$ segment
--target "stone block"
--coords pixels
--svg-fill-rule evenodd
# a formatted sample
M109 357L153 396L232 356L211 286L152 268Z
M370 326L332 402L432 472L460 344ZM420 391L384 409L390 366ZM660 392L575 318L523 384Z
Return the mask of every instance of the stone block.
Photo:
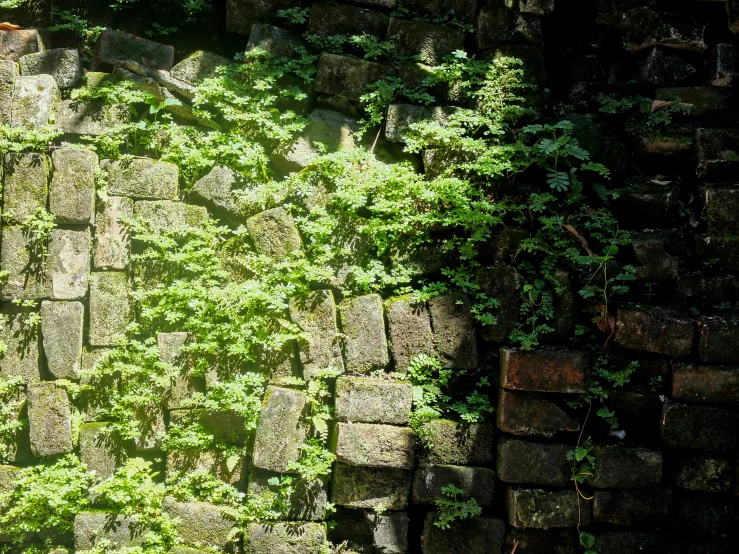
M737 516L734 499L712 496L691 496L676 499L672 514L672 525L677 530L689 529L693 534L703 534L712 537L717 537L731 533L733 535L737 527ZM727 533L728 529L733 531Z
M166 398L166 408L170 410L182 408L183 402L190 398L195 393L205 393L205 382L204 378L192 375L191 368L191 360L181 354L181 350L189 340L191 335L185 332L173 332L171 333L157 333L157 342L161 360L179 368L180 372L172 385Z
M389 71L386 67L380 64L353 57L334 54L323 52L319 58L318 69L313 88L318 92L332 94L355 102L359 101L361 96L367 93L369 85L386 77Z
M198 50L173 66L170 72L170 76L177 79L194 86L204 79L216 77L218 68L232 63L228 59L214 53L202 50Z
M338 461L346 464L369 467L380 468L412 469L415 461L415 434L408 428L397 427L389 425L338 423L335 438L335 451Z
M739 189L731 187L713 186L708 186L699 188L700 196L705 203L704 208L704 212L707 220L709 233L714 235L725 234L737 234L739 231L739 223L733 219L734 210L739 206Z
M92 70L108 69L127 61L137 62L152 69L168 71L172 69L174 61L174 47L138 37L133 34L107 29L100 35L96 44L95 54L92 64Z
M434 512L427 514L424 522L423 533L421 540L423 554L498 554L502 549L505 538L505 524L501 519L482 517L473 518L454 522L449 529L442 529L434 525L438 515Z
M419 0L407 0L402 4L412 13L420 15L432 20L439 20L449 16L454 20L461 23L470 24L474 22L477 9L477 4L476 0L433 0L429 1Z
M335 409L337 420L344 422L371 423L379 423L397 425L408 425L412 404L412 387L410 383L397 382L388 380L353 377L339 377L336 382L335 401Z
M705 404L722 404L733 406L739 405L739 366L704 366L692 364L681 364L677 363L673 365L672 398L676 400Z
M632 248L637 261L641 264L636 267L635 277L639 280L650 281L660 281L677 279L678 275L678 261L666 252L665 247L666 239L658 236L643 236L635 237L632 243Z
M671 86L679 84L696 74L698 70L694 66L684 59L668 50L660 47L654 47L649 50L647 55L642 59L637 69L636 76L642 83L655 86Z
M307 436L309 426L303 420L304 414L308 400L304 393L298 391L276 387L269 387L265 396L256 431L254 443L253 463L255 467L279 473L287 473L289 464L299 459L303 443Z
M658 526L667 522L669 518L673 495L670 490L661 491L594 491L593 496L593 522L620 525Z
M337 339L338 331L336 308L333 293L327 290L321 290L314 293L306 299L291 299L289 303L289 310L292 321L298 325L302 332L307 333L307 340L300 345L300 357L303 367L304 379L309 380L319 370L330 367L343 373L344 367L340 346Z
M12 222L21 223L38 209L46 207L48 188L48 176L50 172L50 162L47 156L40 154L5 154L3 173L4 177L3 198L4 204L4 215Z
M158 454L161 449L163 439L166 432L166 426L164 418L164 410L158 406L141 409L132 415L137 419L138 423L139 434L133 438L133 445L136 452L146 454L151 453Z
M693 105L691 113L698 115L703 115L709 113L726 109L727 93L719 88L712 86L697 86L693 87L673 87L658 89L654 92L656 100L673 100L676 98L681 102Z
M134 213L134 203L133 199L116 196L108 196L105 200L99 199L96 212L96 226L95 241L93 249L93 268L98 269L108 269L123 270L128 266L130 254L130 236L125 224L120 219L132 218Z
M23 227L16 226L2 228L2 249L0 253L0 267L8 274L2 286L2 300L11 300L15 298L38 299L50 296L51 283L48 277L48 272L37 255L31 252L32 245L30 238Z
M223 482L238 488L242 487L245 481L245 461L243 456L238 455L230 456L227 452L219 451L168 451L167 456L167 475L171 476L176 472L188 473L198 470L207 471Z
M84 312L84 305L79 302L58 302L44 301L41 305L41 332L43 339L43 348L49 372L57 379L79 380L83 340Z
M442 464L466 466L487 466L492 465L495 457L495 432L492 426L485 424L470 424L441 419L436 419L423 424L423 432L428 438L420 455L421 462L425 464Z
M682 358L690 355L695 337L695 323L690 319L668 309L649 306L634 305L622 307L618 312L616 326L615 344L626 349L666 355L675 358Z
M142 546L144 538L140 531L139 519L134 516L127 516L103 512L81 512L76 515L74 521L74 546L77 551L92 549L100 542L105 541L109 543L110 548L118 548Z
M580 430L580 423L559 406L553 402L539 394L526 392L511 391L501 388L499 392L497 408L497 425L499 429L507 433L524 436L545 437L551 437L560 432L575 432Z
M360 4L371 5L376 6L384 8L389 8L391 9L396 7L396 0L361 0Z
M57 300L69 300L82 299L87 294L91 237L89 229L78 231L59 229L54 229L51 233L48 250L47 271L51 286L51 298Z
M287 511L281 519L292 521L323 521L326 511L326 505L328 501L328 482L309 482L298 480L294 482L294 490L287 500L289 504ZM249 476L248 495L255 497L277 488L269 485L269 480L273 477L280 477L276 474L257 471L252 471Z
M238 184L238 175L226 166L215 166L209 173L196 182L190 194L193 199L206 205L218 215L223 215L230 219L238 219L242 214L242 209L232 193Z
M53 173L49 190L49 201L50 211L54 216L57 223L64 224L88 225L94 221L95 198L95 180L98 169L98 157L93 151L70 148L55 149L52 155Z
M233 410L204 410L187 408L189 409L170 410L170 424L183 424L194 423L201 426L218 441L224 441L236 445L243 446L246 440L245 417ZM209 385L206 381L206 390Z
M94 346L109 346L114 344L117 337L123 334L128 323L132 309L126 273L108 272L95 272L90 274L89 301L89 345Z
M679 188L674 185L661 186L650 182L646 179L625 179L625 188L619 189L619 197L614 200L614 212L628 229L646 227L653 228L671 228L677 225L680 216L679 193Z
M260 213L248 219L246 223L256 251L260 255L267 256L279 261L284 261L288 255L301 249L301 239L295 222L290 214L283 207L278 207Z
M15 62L7 60L0 60L0 124L5 125L10 125L12 114L12 101L14 89L14 82L18 75L18 68Z
M739 168L739 133L729 129L717 129L697 128L694 144L697 160L696 175L700 180L719 181L733 178Z
M264 23L255 23L252 27L246 49L247 53L256 48L260 48L275 57L280 58L288 58L295 55L295 50L303 44L299 37L290 31Z
M556 350L541 350L529 351L505 347L500 349L500 386L508 389L547 392L572 393L585 392L589 362L587 353L582 351Z
M232 552L236 550L234 533L235 523L224 508L205 502L179 502L171 497L165 497L162 510L169 515L179 519L179 523L177 527L177 532L182 543L199 548L214 549L221 552Z
M42 37L37 29L23 29L21 30L6 30L0 31L0 59L18 62L22 56L36 52L43 51L45 47Z
M299 8L301 4L299 0L228 0L226 10L226 30L230 33L249 34L254 24L258 22L264 22L277 23L279 11L298 7Z
M442 492L443 488L451 484L464 492L457 497L462 501L473 497L482 508L493 506L496 474L492 469L447 465L427 465L420 466L414 471L412 491L412 503L419 505L434 505L436 501L445 497Z
M244 541L245 554L320 554L326 540L326 524L312 523L276 523L270 524L252 523L247 526Z
M706 450L716 452L730 452L735 450L739 444L739 417L730 412L713 408L676 403L666 403L663 407L661 422L661 441L667 446L683 448Z
M51 75L56 81L59 88L64 89L74 88L81 82L83 75L83 70L78 50L74 49L55 48L41 52L24 55L19 60L21 75L26 76L44 74Z
M208 217L206 208L175 201L164 200L160 201L145 201L141 200L134 203L134 216L145 223L154 234L163 234L164 232L183 229L188 227L197 228L201 226Z
M706 27L695 20L676 14L655 11L647 7L639 7L625 12L623 17L622 24L624 35L624 42L633 54L654 46L660 46L676 50L701 53L708 48L705 37Z
M662 536L655 533L629 531L627 532L607 532L599 534L596 543L597 553L602 554L636 554L644 552L652 554L658 554L666 551L667 546L666 542Z
M513 552L514 547L517 554L538 554L542 553L565 554L573 554L579 551L579 538L576 531L571 529L551 529L547 530L537 529L524 529L510 528L506 534L506 540L503 552L507 554Z
M88 471L95 473L95 481L100 482L110 477L114 474L119 461L122 461L124 454L122 448L116 444L112 430L108 423L82 423L79 430L79 453L81 462L87 466Z
M388 23L388 17L378 11L342 4L337 2L320 0L312 4L307 32L313 35L361 35L374 36L381 40L385 37Z
M673 470L674 483L681 488L694 491L717 493L726 493L731 492L735 473L736 457L731 457L705 453L680 453L675 456Z
M388 510L403 510L407 507L411 486L411 471L399 469L373 468L355 466L337 463L332 474L332 502L337 505L352 508L373 509L381 506Z
M567 454L573 447L567 444L555 444L534 442L526 440L510 438L503 438L498 445L497 472L500 480L509 483L549 486L566 486L571 480L571 462L567 460Z
M396 370L401 371L405 370L413 359L420 355L435 356L435 351L430 316L424 303L415 303L410 295L388 299L385 304L385 308L388 325L388 336L391 350Z
M445 366L457 369L473 369L477 367L478 359L476 331L474 318L471 313L471 302L466 295L459 293L453 293L431 298L428 303L437 355Z
M588 525L591 520L592 507L590 503L578 503L577 492L573 490L561 491L545 491L538 489L525 489L511 488L507 491L506 504L508 523L516 528L526 528L545 529L563 527L575 527L579 525Z
M145 158L137 158L132 160L120 161L102 160L101 167L108 172L108 194L115 196L124 196L139 199L176 199L178 194L178 184L179 174L177 166L173 163Z
M11 127L22 127L32 130L37 130L48 126L54 122L61 100L61 93L53 77L49 75L19 76L15 81L12 106Z
M126 123L129 119L129 107L123 104L110 105L97 102L83 102L76 100L61 100L55 122L56 128L66 134L75 135L88 135L95 136L100 135L119 125Z
M350 548L354 548L361 552L377 552L385 554L405 554L408 550L408 533L409 521L407 512L387 512L383 514L378 514L363 510L339 509L334 517L336 525L331 529L330 538L336 544L346 541Z
M0 356L0 379L15 376L22 377L26 384L35 383L41 381L39 361L39 339L37 331L27 325L28 313L11 309L6 307L1 311L4 321L0 333L0 340L6 345L6 349ZM4 237L7 229L3 229Z
M346 336L344 347L346 370L353 373L368 373L373 370L386 368L389 363L388 347L385 332L385 326L382 299L377 293L344 300L338 306L343 334Z
M554 9L554 0L521 0L519 5L521 12L539 16L545 16L551 14Z
M391 18L387 32L386 40L394 44L397 55L405 57L414 57L425 63L436 65L440 64L446 57L459 50L464 50L465 35L463 31L449 27L422 22L396 18Z
M739 50L735 45L723 43L716 45L712 55L711 84L716 87L729 87L739 80Z
M662 475L663 456L661 452L648 450L640 448L624 447L616 445L598 446L592 451L596 459L596 463L593 475L589 482L594 488L605 489L634 489L647 488L659 485Z
M28 390L28 412L31 447L34 456L41 457L51 457L71 452L73 448L72 427L72 417L69 399L66 391L52 382L29 383Z
M405 142L405 136L410 131L412 125L425 122L433 123L437 123L442 126L446 125L450 116L456 108L443 106L424 106L415 104L399 103L394 103L389 105L385 125L385 138L390 141L395 142Z
M504 264L500 264L492 267L481 268L476 275L475 282L480 287L480 291L490 298L496 299L499 303L499 307L493 310L492 314L496 320L494 324L481 326L481 336L484 341L494 343L504 343L517 324L520 308L519 290L521 286L519 282L520 276L514 268Z

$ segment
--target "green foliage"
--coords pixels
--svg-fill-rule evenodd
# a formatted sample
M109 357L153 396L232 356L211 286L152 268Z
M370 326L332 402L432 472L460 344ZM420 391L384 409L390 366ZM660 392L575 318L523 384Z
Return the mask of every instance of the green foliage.
M433 524L437 527L445 530L450 528L454 522L480 516L482 510L475 499L471 498L463 501L459 497L464 495L464 491L451 484L442 488L443 497L435 501L438 511L438 516L436 520Z
M22 378L17 376L0 377L0 463L6 463L13 453L16 436L20 429L27 425L27 420L21 419L21 411L24 401L24 383ZM8 346L3 343L0 349L0 355L4 355Z
M576 483L585 483L588 478L592 476L596 461L595 457L592 453L593 445L590 441L584 441L567 453L567 460L572 462L572 480Z
M49 146L57 137L62 133L50 126L32 130L22 127L11 127L7 125L0 125L0 153L11 153L40 152L48 150Z
M594 548L596 543L596 537L589 533L580 531L579 534L579 541L581 546L585 549L583 554L597 554L597 552Z
M38 207L35 211L24 219L22 223L25 235L29 241L29 250L32 268L29 270L37 274L41 267L45 264L48 251L49 242L53 230L56 226L53 215L48 212L44 207Z
M47 31L56 32L67 32L72 34L78 38L81 42L80 53L83 63L88 62L92 59L94 52L94 45L100 35L106 27L91 25L88 20L72 11L52 8L51 14L53 25L49 26Z
M307 23L310 15L310 8L301 8L297 7L288 9L280 10L277 12L278 17L285 19L291 23L295 24L300 25Z

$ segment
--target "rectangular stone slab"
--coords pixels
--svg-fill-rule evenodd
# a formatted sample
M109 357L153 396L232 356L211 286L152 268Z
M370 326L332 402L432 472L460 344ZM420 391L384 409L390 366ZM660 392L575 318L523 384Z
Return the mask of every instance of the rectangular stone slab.
M410 429L386 425L339 423L336 430L335 449L337 459L343 463L360 466L380 468L412 469L415 461L415 435Z
M548 444L525 440L506 437L499 442L498 449L497 472L502 482L544 486L567 486L571 480L571 462L567 460L567 454L573 447L568 444Z
M4 184L3 191L4 213L13 223L23 223L27 217L33 214L37 209L46 207L48 188L48 177L50 173L51 165L49 158L42 154L6 154L4 158L3 170Z
M552 351L542 350L526 351L518 349L505 347L500 349L500 385L508 389L549 392L572 393L579 393L586 392L586 382L589 363L587 352L577 351Z
M290 317L307 336L307 341L300 344L300 357L303 367L304 379L309 380L317 370L324 369L330 366L343 373L344 367L340 346L338 340L338 329L335 300L332 291L322 290L314 293L305 299L291 299L289 303Z
M39 361L39 336L37 332L29 327L27 323L28 313L23 312L6 307L0 312L5 321L0 332L0 340L6 344L6 350L0 357L0 377L20 376L26 384L35 383L41 380Z
M72 300L84 298L87 294L91 237L89 228L79 231L60 229L53 229L49 243L48 268L49 278L51 282L51 298L57 300Z
M176 165L169 162L140 158L131 160L121 161L102 160L101 167L108 172L108 193L115 196L124 196L143 200L150 199L154 200L158 199L163 200L176 199L178 194L178 187L179 171Z
M367 373L373 370L386 368L389 363L388 347L386 338L382 299L377 293L343 300L339 305L342 330L346 337L344 348L347 372Z
M38 457L49 457L71 452L73 448L72 433L72 417L70 403L66 391L52 382L42 382L29 385L28 392L28 414L32 454Z
M437 500L444 498L442 489L448 485L453 485L464 492L458 496L460 502L473 497L481 508L490 507L493 503L495 487L496 474L493 469L446 465L427 465L416 468L413 479L412 500L414 504L419 504L435 505Z
M407 508L411 485L411 472L407 470L393 469L383 469L353 466L337 463L332 474L332 502L338 505L353 508L373 509L380 506L390 510L402 510Z
M90 276L89 305L90 318L89 323L89 342L91 346L105 346L114 345L116 337L123 334L128 323L132 307L129 297L129 288L126 274L115 272L92 272Z
M299 459L302 446L308 432L308 426L303 420L308 399L304 393L294 390L276 387L269 387L265 396L257 427L254 443L253 463L255 467L279 473L288 473L288 463L295 462Z
M495 444L496 434L495 430L491 425L483 424L468 424L445 419L436 419L423 424L423 432L430 436L429 444L425 444L419 455L422 464L447 464L463 466L491 466L495 458Z
M388 325L388 333L392 355L395 363L395 369L399 371L405 370L413 359L420 355L434 356L435 352L430 317L425 304L416 304L410 296L391 298L386 301L385 308Z
M49 195L50 210L58 223L88 225L94 221L96 177L99 168L98 157L94 152L85 150L69 148L56 149L52 154L53 173L50 186Z
M93 265L95 269L113 269L122 270L128 266L130 254L130 235L120 218L133 217L134 203L133 199L116 196L109 196L104 200L99 200L97 206L95 240L93 254Z
M319 554L326 540L326 525L319 523L275 523L271 524L251 523L247 528L244 540L246 552L250 554Z
M335 404L336 416L339 421L345 421L367 423L380 423L398 425L408 425L412 404L412 387L410 383L395 382L387 380L352 377L340 377L336 382Z
M57 379L79 380L83 341L84 307L81 302L61 302L43 301L41 307L41 332L43 339L43 348L49 372Z
M434 511L426 515L424 523L422 539L422 546L424 554L489 554L501 552L505 537L506 527L503 521L496 518L478 517L455 522L450 529L442 529L434 525L437 519L437 515Z
M587 502L581 502L578 507L577 493L574 489L565 491L546 491L538 489L524 489L510 488L506 496L506 503L508 523L516 528L528 528L545 529L561 527L575 527L579 524L588 525L591 520L592 505Z

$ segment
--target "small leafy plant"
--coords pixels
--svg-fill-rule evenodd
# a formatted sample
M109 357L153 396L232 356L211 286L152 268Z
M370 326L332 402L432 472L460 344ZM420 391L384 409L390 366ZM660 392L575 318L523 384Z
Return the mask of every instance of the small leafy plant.
M437 527L445 530L450 529L454 522L476 517L480 516L482 511L476 500L473 497L463 501L459 498L464 495L464 491L451 484L449 484L442 488L442 498L436 500L436 504L438 511L438 515L433 524Z

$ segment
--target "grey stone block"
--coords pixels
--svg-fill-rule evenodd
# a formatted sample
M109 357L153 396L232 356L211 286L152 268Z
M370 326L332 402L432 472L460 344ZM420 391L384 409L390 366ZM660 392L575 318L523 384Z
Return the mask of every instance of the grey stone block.
M408 425L412 404L412 387L410 383L403 383L380 379L375 379L352 377L339 377L336 382L335 403L336 418L340 421L344 421L364 423L380 423L396 425Z
M339 423L337 427L335 441L335 450L338 461L346 464L370 467L381 468L412 469L415 461L415 434L408 428L397 427L388 425Z
M410 296L391 298L386 302L385 307L388 324L388 336L396 370L405 370L413 359L419 355L435 356L435 352L430 317L425 304L416 304Z
M672 490L648 490L646 491L594 491L593 496L593 522L620 525L659 526L668 522L673 498Z
M313 523L278 523L272 524L252 523L247 526L244 541L245 554L320 554L326 539L326 529L325 524Z
M661 452L638 448L630 448L614 445L612 446L599 446L594 449L593 453L596 459L596 463L590 483L593 487L603 489L641 489L659 485L662 477L662 467L663 457Z
M394 43L397 55L408 57L418 57L422 62L434 65L440 64L447 56L458 50L464 50L464 43L465 35L463 31L440 25L436 25L419 21L414 21L396 18L391 18L388 29L386 40Z
M79 302L60 302L44 301L41 305L41 332L43 339L43 348L49 372L57 379L79 380L83 340L84 312L84 305Z
M179 519L177 531L182 543L198 548L213 549L222 552L232 552L236 551L235 521L228 516L224 508L204 502L177 502L173 497L165 497L162 510L169 515Z
M160 356L163 361L179 368L180 372L172 385L166 398L166 406L168 410L183 408L183 402L197 392L205 393L205 383L203 378L192 375L190 359L181 354L181 350L188 341L191 335L185 332L173 332L171 333L157 333L157 340Z
M432 512L427 515L424 523L422 539L422 554L498 554L502 549L505 537L505 524L502 520L494 518L473 518L455 522L450 529L442 529L434 525L438 515Z
M253 25L258 22L262 22L277 23L278 17L277 18L278 11L298 7L301 5L299 0L228 0L226 11L226 28L228 32L248 35L250 33Z
M499 392L497 410L497 425L500 430L516 435L528 436L551 437L560 432L577 432L580 427L579 422L555 403L536 393L512 391L501 388Z
M15 62L8 60L0 60L0 124L5 125L10 125L12 114L12 101L14 89L14 84L15 80L18 75L18 68Z
M407 507L411 484L411 471L396 469L382 469L354 466L338 463L335 467L332 477L332 502L338 505L353 508L373 509L381 506L389 510L403 510Z
M320 57L314 87L316 91L335 95L353 101L359 101L361 96L368 92L369 85L386 77L389 71L386 67L380 64L352 57L323 52Z
M431 317L435 346L440 359L445 366L460 369L474 369L478 363L478 357L475 324L471 311L471 305L468 297L463 294L448 294L430 299L428 304Z
M321 0L313 3L310 14L307 32L310 34L323 36L340 34L351 35L363 35L374 36L381 40L385 37L388 21L388 17L378 11L342 4L337 2Z
M61 100L61 94L56 82L52 76L48 75L20 76L15 80L15 87L13 97L11 123L12 127L22 127L35 130L43 128L54 122Z
M145 201L141 200L134 203L134 216L145 223L154 234L162 234L168 231L177 230L189 227L200 227L208 216L206 208L187 204L181 202L165 200L157 201Z
M22 56L44 50L44 43L37 29L24 29L20 30L14 30L0 31L0 59L5 60L10 60L14 62L18 62Z
M455 108L440 106L424 106L415 104L399 103L395 103L389 105L386 119L385 136L389 141L396 142L404 142L406 134L410 131L413 124L428 122L430 123L435 122L443 126L448 122L448 118L453 112Z
M70 403L66 391L52 382L29 383L28 390L28 412L31 446L33 454L38 457L49 457L71 452L73 448L72 429L72 417Z
M732 459L728 456L697 452L698 453L681 453L676 457L673 472L674 480L678 487L688 490L717 493L727 493L731 491L734 477L736 472L735 467L736 459Z
M125 196L137 199L159 199L163 200L176 199L178 194L178 184L179 174L177 166L173 163L143 158L137 158L132 160L122 161L103 160L100 166L108 172L108 193L115 196Z
M87 466L88 471L95 471L95 481L100 482L112 476L116 470L117 464L124 454L121 449L116 443L109 424L96 422L96 423L82 423L79 432L79 453L81 462Z
M385 554L407 554L409 544L408 535L409 520L407 512L390 512L379 514L364 510L340 509L334 517L335 524L330 534L333 543L347 542L350 548L354 548L361 552L375 552Z
M134 203L133 199L116 196L110 196L103 200L98 200L96 215L96 229L93 253L93 268L98 269L111 269L122 270L128 266L130 254L130 236L121 218L132 218L134 213Z
M166 430L164 415L164 410L158 406L145 409L141 409L136 413L133 414L138 423L139 434L133 440L133 444L134 448L137 453L159 453Z
M102 68L109 68L127 61L132 61L140 63L149 68L168 71L172 69L174 61L174 46L166 45L138 37L132 34L106 29L99 37L96 46L95 56L91 66L95 70Z
M49 191L49 200L50 210L58 223L87 225L93 222L95 205L95 178L99 167L97 155L91 151L69 148L56 149L52 154L53 173Z
M484 341L495 343L504 343L517 324L520 308L520 276L514 268L504 264L499 264L493 267L479 269L476 276L476 284L480 287L480 291L497 300L500 306L491 313L496 319L496 323L489 325L482 325L481 330L481 336Z
M207 471L225 483L241 489L245 481L245 467L246 461L242 455L234 458L223 451L168 451L167 456L167 475L172 477L176 471L186 474L196 470Z
M76 100L61 100L55 122L55 127L64 133L74 135L88 135L95 136L103 134L112 128L125 123L129 121L129 107L122 104L109 105L98 102L83 102Z
M503 438L498 445L497 472L501 482L546 486L566 486L571 482L572 463L567 460L567 453L572 449L571 445L542 443L519 439Z
M9 273L2 287L2 300L11 300L15 298L34 299L50 297L51 282L48 278L48 273L39 259L31 254L31 240L23 227L16 226L2 228L2 249L0 253L0 269Z
M223 166L215 166L209 173L196 182L190 194L192 198L207 205L211 209L215 210L216 215L225 215L230 219L237 219L243 214L243 210L232 194L238 183L238 179L237 174L227 167Z
M12 222L21 223L38 209L46 207L48 188L48 177L51 165L48 157L42 154L30 154L6 154L4 158L4 165L3 169L4 181L3 195L4 205L4 214Z
M348 372L365 373L378 369L385 369L389 363L388 347L386 338L382 299L378 294L373 294L359 297L347 299L340 303L339 308L341 319L342 330L346 338L344 347L346 368Z
M404 0L403 5L414 13L424 16L431 19L442 19L448 16L461 23L472 24L474 21L477 9L477 0Z
M580 524L587 525L591 522L592 508L590 503L579 503L576 490L558 491L545 491L538 489L520 489L512 488L507 491L506 502L508 524L518 528L526 528L545 529L561 527L575 527Z
M663 444L671 447L706 450L716 452L730 452L736 449L739 442L739 418L734 413L718 409L700 406L668 402L664 404L661 419L661 440Z
M27 325L27 313L7 308L2 309L2 315L5 320L0 333L0 339L6 346L6 350L0 357L0 377L21 376L26 384L34 383L40 381L39 352L39 340L38 333Z
M301 480L295 480L293 493L288 498L289 507L281 519L289 521L322 521L326 513L326 505L328 501L328 481L309 482ZM269 480L274 477L278 477L278 474L263 472L256 470L249 475L248 496L256 497L276 489L269 485Z
M20 58L19 62L21 74L25 76L44 74L51 75L56 81L59 88L64 89L73 88L79 84L83 76L83 70L78 51L74 49L55 48L41 52L28 54Z
M301 239L295 222L290 214L283 207L277 207L260 213L248 219L246 225L258 254L270 257L283 262L290 253L301 250Z
M447 465L427 465L420 466L414 471L412 497L413 504L419 504L434 505L437 500L445 498L442 492L443 488L451 484L464 491L458 498L462 501L473 497L481 508L488 507L493 504L496 474L492 469Z
M492 426L485 424L468 424L442 419L435 419L423 425L423 433L429 437L420 456L423 464L445 464L465 466L485 466L492 465L495 457L495 431Z
M218 68L232 63L228 59L210 52L200 50L193 53L183 60L173 66L170 72L170 76L185 82L191 85L196 85L201 81L208 78L216 77Z
M308 336L306 342L300 345L300 357L303 367L303 375L306 380L311 379L315 372L328 367L332 367L336 370L343 372L344 366L338 339L338 330L335 303L333 293L327 290L317 291L306 299L291 299L289 303L290 317L300 328Z
M308 434L308 426L303 420L304 412L307 402L307 396L302 392L276 387L269 387L266 393L256 432L254 443L253 463L255 467L278 473L287 473L290 462L296 462L299 458L303 443Z
M261 48L275 57L280 58L284 57L288 58L295 55L295 50L302 45L300 37L290 31L264 23L255 23L252 27L246 49L247 53L256 48Z
M90 232L88 228L83 231L75 231L59 229L53 229L49 243L48 266L47 272L51 285L51 298L57 300L71 300L84 298L87 292L90 251Z
M624 348L640 351L667 355L676 358L686 357L690 355L693 345L696 329L694 321L670 310L647 306L636 305L623 307L619 310L616 325L615 343Z
M102 541L108 541L112 548L118 548L142 546L144 538L140 531L139 519L132 516L127 516L103 512L82 512L76 515L74 522L74 547L78 551L91 549Z
M114 345L116 337L123 334L128 323L132 308L129 293L127 277L124 273L106 272L99 272L90 274L89 307L90 314L89 327L89 342L91 346L105 346Z

